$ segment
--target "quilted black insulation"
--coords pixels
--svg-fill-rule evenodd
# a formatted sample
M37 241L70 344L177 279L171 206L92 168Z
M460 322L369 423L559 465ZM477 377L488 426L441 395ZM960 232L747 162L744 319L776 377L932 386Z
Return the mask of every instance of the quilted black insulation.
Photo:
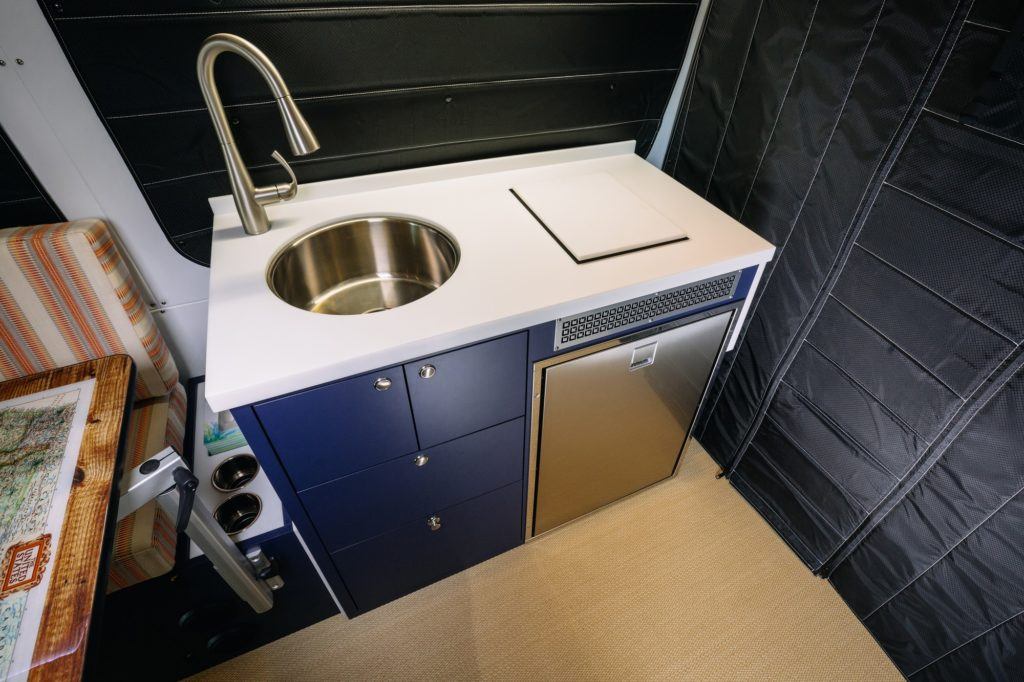
M846 2L713 0L666 164L673 175L779 247L735 351L725 363L695 432L708 450L730 473L730 480L812 570L825 574L904 674L915 679L1018 679L1024 642L1024 558L1019 537L1024 521L1024 138L1021 127L1024 116L1024 13L1019 2L875 0Z

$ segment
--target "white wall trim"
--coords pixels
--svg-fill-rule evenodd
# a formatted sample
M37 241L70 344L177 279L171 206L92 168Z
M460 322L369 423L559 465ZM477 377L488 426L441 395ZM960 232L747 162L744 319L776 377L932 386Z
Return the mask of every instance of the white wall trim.
M663 168L664 163L674 126L679 113L682 99L693 63L700 36L703 30L711 0L701 0L692 28L686 53L654 142L646 160L658 168Z

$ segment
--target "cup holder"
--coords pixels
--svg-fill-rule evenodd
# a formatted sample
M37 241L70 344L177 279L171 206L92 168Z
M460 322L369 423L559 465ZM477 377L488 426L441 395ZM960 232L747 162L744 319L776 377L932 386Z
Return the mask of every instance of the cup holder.
M259 465L256 459L252 454L244 453L227 458L214 469L211 479L212 484L215 489L222 492L232 492L240 489L252 481L257 475L259 471Z
M261 500L257 495L250 493L239 493L229 498L218 506L214 512L214 516L219 524L229 536L235 535L250 527L259 517L262 506Z

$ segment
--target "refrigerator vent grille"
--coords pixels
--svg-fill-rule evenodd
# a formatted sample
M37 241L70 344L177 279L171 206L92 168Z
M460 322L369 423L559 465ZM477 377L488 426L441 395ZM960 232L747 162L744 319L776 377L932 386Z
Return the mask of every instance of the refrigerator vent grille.
M730 300L734 295L739 279L740 271L688 284L635 299L556 320L554 349L559 350L579 345L603 338L620 335L624 331L658 321L687 311Z

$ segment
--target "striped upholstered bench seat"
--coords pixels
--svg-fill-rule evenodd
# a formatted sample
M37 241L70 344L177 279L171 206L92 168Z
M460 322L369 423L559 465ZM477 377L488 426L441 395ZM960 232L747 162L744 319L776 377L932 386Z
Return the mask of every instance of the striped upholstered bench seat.
M0 380L14 378L109 355L129 354L136 365L136 402L130 419L125 464L126 471L169 444L182 451L186 405L184 388L178 383L178 372L169 351L107 225L98 219L0 230ZM118 524L108 589L119 589L172 570L177 537L172 522L152 501Z

